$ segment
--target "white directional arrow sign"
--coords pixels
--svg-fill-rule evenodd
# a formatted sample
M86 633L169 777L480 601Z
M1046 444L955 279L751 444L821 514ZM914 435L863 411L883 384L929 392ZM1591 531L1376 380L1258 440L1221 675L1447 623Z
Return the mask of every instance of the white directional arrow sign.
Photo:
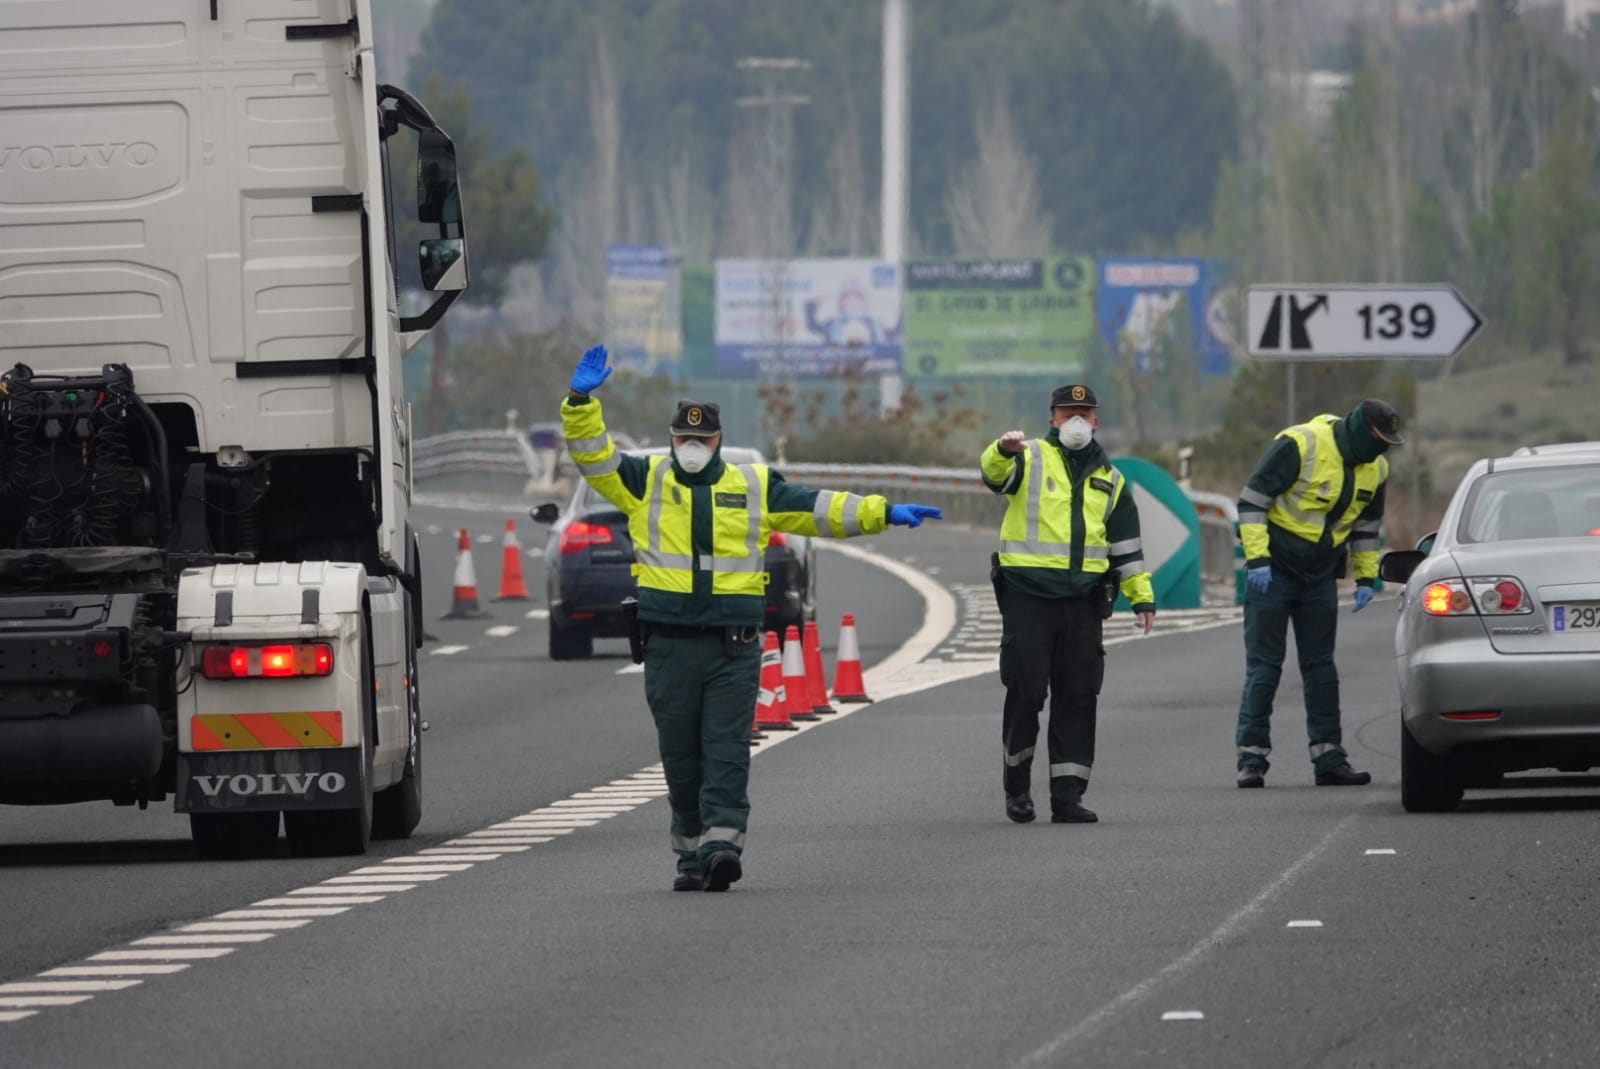
M1461 350L1483 326L1483 320L1451 285L1404 286L1331 285L1321 286L1250 286L1247 295L1248 352L1253 357L1287 359L1448 358Z

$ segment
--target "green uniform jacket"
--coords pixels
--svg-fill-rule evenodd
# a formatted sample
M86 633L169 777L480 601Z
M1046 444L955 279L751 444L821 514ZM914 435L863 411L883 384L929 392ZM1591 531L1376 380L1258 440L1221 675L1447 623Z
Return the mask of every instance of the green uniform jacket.
M650 586L649 570L636 563L640 618L654 622L694 626L759 626L764 620L764 594L715 592L715 537L720 529L726 539L735 525L716 527L716 506L745 517L749 505L742 495L737 502L714 502L714 489L728 469L719 452L700 473L684 473L671 458L634 456L617 450L605 427L598 400L568 397L562 405L563 428L569 454L585 479L603 497L627 515L637 557L649 523L681 524L686 510L693 563L677 571L687 591L660 589ZM753 554L763 558L772 529L807 536L841 537L882 532L887 526L888 503L883 497L813 490L789 483L764 465L750 465L765 477L766 491ZM663 490L654 518L650 516L649 485L654 466L667 466L660 478Z

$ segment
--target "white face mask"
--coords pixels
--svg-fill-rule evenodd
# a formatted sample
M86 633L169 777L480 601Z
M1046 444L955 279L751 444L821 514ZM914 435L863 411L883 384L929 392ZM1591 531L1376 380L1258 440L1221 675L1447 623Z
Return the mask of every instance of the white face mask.
M1074 416L1059 427L1059 439L1070 449L1081 449L1092 441L1094 428L1088 420L1081 416Z
M713 456L713 451L701 441L690 441L674 447L673 452L676 461L683 470L691 474L700 472L709 464Z

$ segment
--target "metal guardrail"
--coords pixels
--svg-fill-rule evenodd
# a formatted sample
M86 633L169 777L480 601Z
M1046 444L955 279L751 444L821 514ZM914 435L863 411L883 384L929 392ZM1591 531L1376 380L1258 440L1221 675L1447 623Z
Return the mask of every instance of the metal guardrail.
M480 490L484 479L496 481L498 489L547 498L571 491L571 482L559 450L535 449L524 433L510 430L457 432L417 440L413 445L413 479L417 482L449 477L455 486L468 479ZM810 485L855 492L882 494L895 501L913 497L919 503L937 506L953 521L977 525L998 524L1004 512L1004 500L986 489L975 469L828 463L785 463L778 466L785 477ZM1242 553L1236 533L1237 513L1234 501L1222 495L1198 491L1186 491L1199 517L1202 579L1212 584L1233 582L1242 602Z

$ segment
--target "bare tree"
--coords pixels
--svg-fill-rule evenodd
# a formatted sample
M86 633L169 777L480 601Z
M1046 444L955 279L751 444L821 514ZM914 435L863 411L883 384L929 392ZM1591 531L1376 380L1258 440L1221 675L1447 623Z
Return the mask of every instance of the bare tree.
M1026 149L1012 119L1008 98L1002 88L994 87L985 92L974 113L975 159L960 171L951 183L944 200L957 256L1026 256L1047 254L1052 248L1054 222L1042 209L1037 164Z
M712 199L705 181L696 168L694 155L686 148L678 159L656 174L650 190L651 215L654 233L666 244L682 251L687 263L708 263L713 257L715 241Z

